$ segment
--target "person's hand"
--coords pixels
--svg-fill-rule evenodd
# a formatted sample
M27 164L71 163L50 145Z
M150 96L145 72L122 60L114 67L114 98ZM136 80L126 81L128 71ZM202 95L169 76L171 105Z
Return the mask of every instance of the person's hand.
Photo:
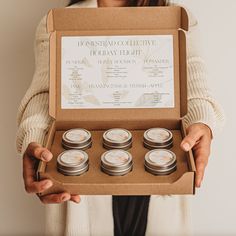
M47 162L48 162L53 158L52 154L49 150L34 142L33 142L28 145L28 146L23 156L23 174L25 189L27 193L41 193L52 186L53 184L51 180L47 179L37 182L35 179L35 165L37 160L41 160ZM62 192L64 193L54 194L50 194L45 196L39 197L42 203L46 204L57 203L61 203L70 200L74 202L79 203L80 201L80 196L78 195L71 195L66 192Z
M188 151L192 149L193 149L193 154L195 159L196 167L196 178L195 185L196 187L200 187L204 176L205 169L208 163L209 155L210 157L210 152L212 137L212 133L210 128L206 125L202 123L195 123L197 124L190 125L187 129L187 135L183 140L181 143L181 147L184 151Z

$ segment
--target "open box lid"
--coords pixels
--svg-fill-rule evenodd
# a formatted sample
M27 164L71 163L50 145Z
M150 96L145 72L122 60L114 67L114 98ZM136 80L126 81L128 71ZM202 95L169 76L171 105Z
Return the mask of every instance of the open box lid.
M51 10L48 14L47 23L48 32L51 34L50 39L50 93L49 112L52 117L60 121L103 121L123 121L127 120L132 121L159 120L180 120L187 112L187 81L186 58L186 40L184 30L188 31L188 17L185 9L178 6L172 6L170 7L136 7L94 8L60 8ZM62 92L64 89L62 79L65 74L62 70L63 62L65 48L62 48L64 38L68 38L72 41L67 42L67 46L73 44L74 39L78 39L84 36L89 37L106 37L110 36L114 39L120 36L124 38L132 36L148 37L156 38L158 40L163 36L168 38L171 34L173 43L172 52L168 55L172 56L173 88L172 105L156 107L157 106L124 107L120 106L110 107L85 107L77 105L70 106L71 102L63 105ZM155 93L154 99L157 98ZM101 92L104 96L104 91ZM93 76L98 74L94 73ZM118 96L120 100L120 94Z

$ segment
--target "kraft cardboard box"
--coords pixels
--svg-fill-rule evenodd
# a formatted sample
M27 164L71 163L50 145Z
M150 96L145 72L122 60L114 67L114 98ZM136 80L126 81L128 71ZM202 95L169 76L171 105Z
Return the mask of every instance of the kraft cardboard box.
M50 96L49 113L54 119L47 136L45 146L50 149L53 154L53 159L49 163L39 162L37 174L39 180L49 178L54 182L53 186L42 195L66 191L72 194L91 195L116 195L195 194L194 180L195 172L195 165L192 152L185 153L180 148L181 141L186 134L182 118L187 113L187 83L186 60L186 42L185 33L188 29L188 17L185 9L175 6L173 7L147 7L91 8L53 9L48 13L47 26L50 33ZM165 176L155 176L144 170L144 156L148 149L144 148L142 141L144 131L153 127L160 127L169 129L173 132L174 143L171 149L177 156L177 171ZM129 151L133 157L133 170L125 176L110 176L102 172L100 168L100 156L107 150L102 147L102 135L105 130L118 127L127 129L133 134L133 145ZM61 145L62 133L71 128L85 128L92 133L92 147L86 151L89 156L89 171L79 176L65 176L57 171L57 156L64 150ZM115 83L123 85L129 81L130 88L126 91L130 97L125 103L115 100L108 101L111 88L89 86L94 83L107 84L115 79ZM165 83L157 84L161 86L154 89L149 82L156 78L160 79L169 78ZM85 87L80 88L81 83L85 84L93 99L87 100L82 95ZM139 89L133 85L135 84L148 83L149 88ZM116 73L112 67L118 68L119 74L111 78L106 75ZM148 60L149 65L140 68L139 63ZM135 100L141 94L142 102ZM155 52L155 43L159 51ZM158 68L154 65L157 59ZM112 66L106 65L112 61ZM102 55L103 60L99 61ZM142 46L137 44L142 42ZM149 44L154 44L152 48ZM114 54L118 51L119 55ZM116 88L113 92L117 92Z

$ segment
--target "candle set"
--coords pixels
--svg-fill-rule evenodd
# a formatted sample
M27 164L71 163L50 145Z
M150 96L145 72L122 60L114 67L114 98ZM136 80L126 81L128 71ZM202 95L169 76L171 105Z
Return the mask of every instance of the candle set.
M126 129L118 128L110 129L104 132L102 138L102 144L105 149L107 149L101 156L101 170L108 175L117 176L125 175L131 171L133 167L133 161L132 154L128 151L132 146L132 133ZM145 131L143 135L143 146L148 149L151 149L144 155L144 166L146 171L154 175L167 175L176 170L177 162L175 153L169 150L173 145L173 134L169 130L162 128L152 128ZM84 174L89 168L89 158L85 150L92 147L92 134L87 130L78 128L76 129L72 129L65 132L62 137L62 145L66 150L59 155L57 159L57 168L60 173L71 176Z

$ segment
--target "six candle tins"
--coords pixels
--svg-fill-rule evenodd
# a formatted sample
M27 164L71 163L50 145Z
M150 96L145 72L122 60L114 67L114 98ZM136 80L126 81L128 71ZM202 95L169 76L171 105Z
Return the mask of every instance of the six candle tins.
M129 151L132 147L133 139L131 131L121 128L113 128L104 132L102 136L102 144L104 151L101 155L100 166L102 171L106 174L113 176L122 176L128 174L133 168L133 159L132 155ZM143 145L147 150L147 151L144 157L144 167L147 172L154 175L168 175L175 171L177 167L177 161L175 153L170 150L173 145L173 135L170 130L162 128L150 128L143 133ZM85 151L93 146L91 131L79 128L71 129L63 133L61 142L62 146L65 150L57 158L57 170L64 175L73 176L81 175L88 171L89 167L89 156Z

